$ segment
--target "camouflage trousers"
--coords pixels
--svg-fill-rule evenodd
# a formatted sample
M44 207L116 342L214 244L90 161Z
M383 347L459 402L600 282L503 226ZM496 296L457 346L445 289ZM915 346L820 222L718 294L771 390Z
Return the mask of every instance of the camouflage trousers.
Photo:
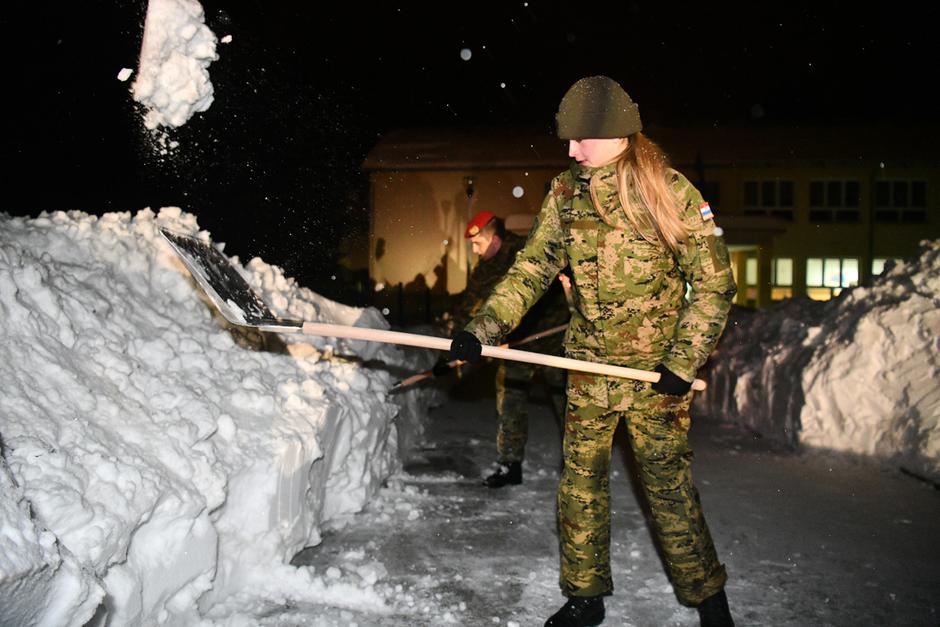
M563 416L565 409L565 398L562 392L564 383L564 371L556 368L545 368L521 362L501 361L498 367L495 381L497 418L497 436L496 440L498 461L502 463L521 462L524 457L524 452L528 437L528 417L527 410L528 394L536 376L540 374L549 390L557 416Z
M610 564L610 496L609 475L614 432L620 420L624 419L642 487L651 511L654 530L669 576L678 599L686 605L696 605L722 588L727 577L723 565L719 562L691 475L692 452L688 443L690 394L684 397L661 396L643 382L614 381L591 375L570 376L564 443L564 467L558 493L558 514L561 566L560 584L566 596L590 596L611 594L613 588ZM589 402L606 380L610 387L605 408Z

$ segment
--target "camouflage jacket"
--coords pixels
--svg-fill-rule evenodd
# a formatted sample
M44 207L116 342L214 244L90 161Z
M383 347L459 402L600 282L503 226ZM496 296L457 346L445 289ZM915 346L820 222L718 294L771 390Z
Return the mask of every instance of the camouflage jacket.
M511 232L507 232L498 252L490 260L479 261L468 279L467 288L461 294L454 312L454 328L459 329L464 327L470 319L477 314L496 285L502 280L515 260L517 253L522 250L526 242L525 238ZM522 339L538 332L566 323L570 315L561 284L555 280L545 295L536 302L520 320L503 334L509 342ZM547 338L541 339L518 347L522 350L561 354L563 334L559 333Z
M620 205L614 165L591 169L576 164L555 178L526 243L511 268L466 328L486 344L493 344L513 328L566 264L572 268L576 306L565 339L566 353L574 358L650 370L660 362L681 377L691 381L712 350L723 329L735 290L727 249L699 192L681 173L670 171L672 188L681 202L681 215L690 235L675 256L661 243L652 225L638 230L631 225ZM592 201L589 187L593 183L606 220L599 214Z

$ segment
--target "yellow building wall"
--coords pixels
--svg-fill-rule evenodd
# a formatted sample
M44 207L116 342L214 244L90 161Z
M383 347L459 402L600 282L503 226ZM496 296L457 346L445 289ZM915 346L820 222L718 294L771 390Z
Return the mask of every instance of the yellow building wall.
M872 258L904 258L915 253L921 240L940 237L940 169L906 164L888 164L874 168L845 165L822 164L815 166L803 165L790 167L727 167L706 169L706 181L720 185L719 202L713 205L717 225L721 225L723 215L744 216L744 187L746 181L782 180L794 183L793 222L781 222L785 231L773 237L770 246L758 246L756 242L735 242L734 258L739 284L738 304L768 305L771 284L770 257L793 259L793 296L806 294L806 259L811 258L855 258L859 260L860 283L870 280ZM874 221L874 186L878 180L922 180L927 182L927 221L918 223L890 223ZM860 185L859 222L818 223L810 220L810 185L811 181L858 181ZM758 284L750 287L744 282L743 268L748 257L758 259ZM690 170L685 174L694 180L698 177Z
M435 290L455 294L465 289L468 270L475 261L470 251L469 242L462 236L467 222L477 211L488 210L503 218L513 214L538 214L550 180L560 172L556 169L513 170L509 169L473 170L456 170L373 172L370 177L373 211L370 241L370 275L376 283L387 285L422 283ZM473 196L468 198L467 190L470 179L473 185Z
M806 294L806 258L858 258L861 283L868 282L872 258L905 257L915 253L921 239L940 237L940 169L901 163L873 168L846 163L802 164L791 166L708 167L705 172L707 182L719 184L719 199L711 199L719 227L724 216L744 216L744 185L746 181L783 180L794 182L793 221L777 223L782 231L761 241L730 241L739 289L736 301L739 305L769 306L772 292L771 258L791 258L793 265L792 296ZM515 214L537 214L550 181L561 169L553 168L374 172L370 175L373 212L368 254L370 273L375 282L388 286L416 284L455 295L464 289L469 268L476 262L462 233L468 219L479 210L489 210L503 218ZM911 224L872 222L874 182L894 179L923 180L927 182L927 222ZM856 181L860 183L859 221L850 223L817 223L810 221L810 182L827 180ZM750 258L757 267L757 284L747 285L744 270ZM695 169L679 167L693 182L699 178ZM466 196L468 180L473 179L473 197ZM518 197L512 192L517 185L524 192Z

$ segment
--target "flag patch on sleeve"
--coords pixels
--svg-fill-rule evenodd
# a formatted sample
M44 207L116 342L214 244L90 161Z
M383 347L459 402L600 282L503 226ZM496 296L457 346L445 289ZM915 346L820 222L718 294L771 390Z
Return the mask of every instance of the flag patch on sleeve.
M700 213L703 220L713 219L714 215L710 207L708 202L703 202L700 206Z

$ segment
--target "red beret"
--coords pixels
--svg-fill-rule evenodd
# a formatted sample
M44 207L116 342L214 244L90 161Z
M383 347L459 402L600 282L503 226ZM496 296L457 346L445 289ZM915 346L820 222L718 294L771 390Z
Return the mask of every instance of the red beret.
M483 227L495 217L493 213L489 211L480 211L468 222L464 235L465 238L471 238L478 234Z

